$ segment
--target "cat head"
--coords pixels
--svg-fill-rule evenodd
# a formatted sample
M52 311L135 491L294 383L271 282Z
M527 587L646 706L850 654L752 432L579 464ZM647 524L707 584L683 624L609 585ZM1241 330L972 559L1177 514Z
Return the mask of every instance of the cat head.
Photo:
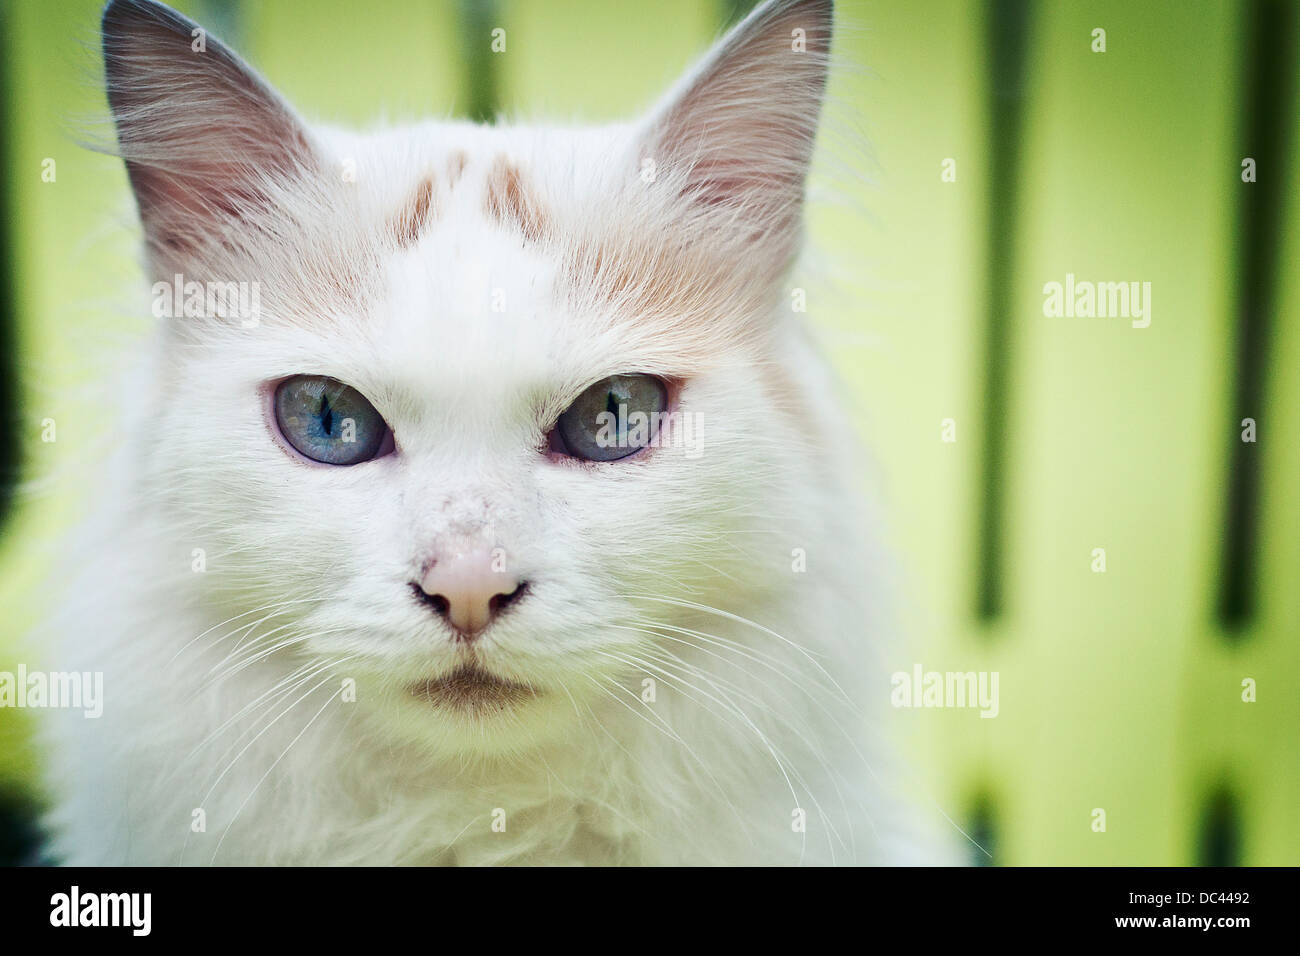
M773 0L759 7L639 122L584 129L440 122L365 134L309 125L240 58L179 14L147 0L114 0L102 19L108 96L141 220L162 338L156 407L142 446L146 495L183 555L202 548L207 570L191 584L214 614L256 624L241 645L329 665L357 678L367 705L407 735L448 751L521 749L567 725L583 705L613 706L621 688L708 607L729 613L769 601L789 587L789 558L818 426L783 368L783 326L790 321L786 278L800 245L804 185L825 87L831 0Z

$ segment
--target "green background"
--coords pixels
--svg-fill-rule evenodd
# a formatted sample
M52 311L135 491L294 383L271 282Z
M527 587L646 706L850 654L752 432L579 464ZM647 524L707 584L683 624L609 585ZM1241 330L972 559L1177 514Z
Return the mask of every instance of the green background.
M906 568L900 615L908 641L891 670L998 671L1002 698L996 720L956 710L895 711L893 725L928 780L931 799L980 842L976 862L1116 864L1300 864L1300 502L1300 268L1300 112L1296 105L1300 19L1292 3L1161 0L1068 3L840 0L836 51L850 66L833 78L829 133L813 179L810 240L834 265L835 283L809 289L809 313L841 375L879 468L891 542ZM106 430L82 384L110 368L109 355L143 327L126 176L117 162L77 147L87 117L105 115L95 50L99 0L8 0L0 24L3 105L4 383L14 413L3 444L22 469L0 536L0 671L28 660L17 644L47 609L50 544L96 490L81 462ZM699 0L384 0L211 0L177 5L233 44L310 118L356 124L434 114L611 119L641 110L748 4ZM1085 279L1152 283L1152 323L1042 316L1044 282ZM18 849L40 757L25 713L0 708L0 854ZM1258 421L1258 443L1240 443L1244 416ZM1241 182L1241 159L1258 160L1258 183ZM490 30L506 29L506 53L489 53ZM1092 572L1093 548L1106 549L1106 573ZM56 420L58 441L41 441L43 419ZM1092 52L1092 30L1106 29L1106 53ZM1245 678L1257 681L1257 702L1241 701ZM1106 832L1093 832L1093 808L1106 810ZM56 182L42 181L44 159L57 161ZM940 440L943 420L955 421L957 441ZM956 160L956 182L940 178L947 158Z

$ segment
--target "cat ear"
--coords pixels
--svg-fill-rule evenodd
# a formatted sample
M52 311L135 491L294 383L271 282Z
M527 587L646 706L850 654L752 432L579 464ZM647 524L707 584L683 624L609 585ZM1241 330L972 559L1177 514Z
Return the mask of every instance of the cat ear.
M187 18L152 0L111 0L102 17L102 37L108 100L116 126L120 153L125 161L149 244L156 253L191 252L268 208L276 187L315 165L305 128L273 90L236 55Z
M770 0L757 8L721 41L653 119L641 163L650 158L695 209L708 211L716 223L740 225L747 240L759 239L784 246L773 250L785 260L793 250L806 178L826 85L833 7L833 0Z

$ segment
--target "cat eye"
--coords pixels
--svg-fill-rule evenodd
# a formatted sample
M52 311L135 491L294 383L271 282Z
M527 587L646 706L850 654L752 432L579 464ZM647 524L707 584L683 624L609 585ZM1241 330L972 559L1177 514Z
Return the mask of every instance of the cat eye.
M629 374L611 376L588 387L559 418L553 436L558 450L578 459L602 462L625 458L650 445L656 436L667 401L667 390L663 381L651 375Z
M331 465L348 466L371 460L391 450L392 444L389 427L374 406L355 389L329 377L300 375L282 381L275 391L273 405L277 426L285 441L301 454L311 460Z

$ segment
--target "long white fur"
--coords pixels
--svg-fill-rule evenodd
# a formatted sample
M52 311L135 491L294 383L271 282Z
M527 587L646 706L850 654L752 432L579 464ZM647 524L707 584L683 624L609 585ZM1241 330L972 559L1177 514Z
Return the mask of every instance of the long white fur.
M106 712L97 722L62 713L50 726L54 854L69 863L887 863L931 858L891 790L890 758L871 712L888 691L878 662L886 631L872 529L861 516L850 429L838 412L825 368L788 305L802 191L824 84L826 49L790 53L790 25L829 26L830 0L770 0L740 26L642 122L586 130L437 123L364 134L307 126L228 51L183 68L157 52L189 22L144 0L109 5L109 78L122 150L141 198L151 279L257 280L263 314L255 329L216 319L165 319L127 380L122 442L105 475L96 516L74 541L58 658L66 668L105 672ZM532 590L480 640L485 664L543 689L537 700L502 713L456 715L412 698L406 687L450 668L457 650L440 621L410 596L409 581L441 539L489 534ZM589 383L628 370L683 378L680 409L700 416L702 455L673 445L621 464L587 467L552 461L538 451L554 418ZM399 453L355 468L308 467L284 454L268 428L265 383L296 373L330 375L361 390L393 426ZM484 211L494 164L505 156L549 224L534 241ZM387 225L432 172L433 214L415 242L403 242ZM223 189L222 176L240 185L216 211L184 196L185 189ZM458 151L469 160L454 187L446 170ZM645 156L657 160L654 183L639 177Z

